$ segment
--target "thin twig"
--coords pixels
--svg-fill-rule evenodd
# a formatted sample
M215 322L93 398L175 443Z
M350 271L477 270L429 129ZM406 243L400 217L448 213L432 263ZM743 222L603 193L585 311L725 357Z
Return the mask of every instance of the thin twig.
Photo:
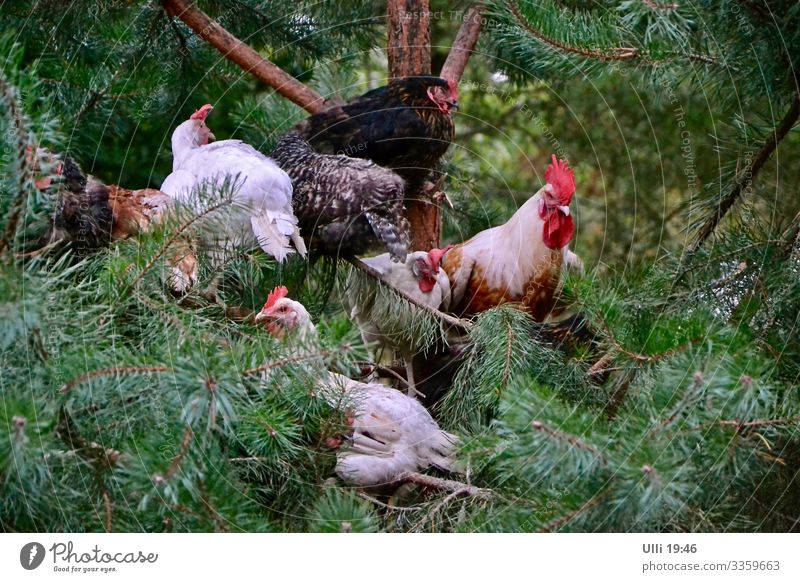
M175 473L188 450L193 434L191 427L187 426L184 432L180 448L171 463L165 475L167 479L171 478Z
M740 196L750 186L778 145L794 126L800 116L800 96L795 95L791 106L780 123L774 130L750 165L743 168L736 177L730 190L718 204L716 212L708 218L698 231L697 240L685 257L688 259L697 251L712 234Z
M510 321L506 321L508 331L504 365L501 384L503 388L507 387L509 382L511 369L511 362L513 354L513 347L515 340L515 336L513 328Z
M90 462L100 469L112 469L129 457L126 453L112 448L105 447L98 443L88 440L79 434L72 418L64 405L59 408L56 433L74 452Z
M684 429L684 431L694 431L701 430L715 426L733 427L740 431L747 428L784 425L795 423L800 423L800 415L795 417L772 419L759 419L751 421L731 420L720 420L702 424L692 427Z
M586 443L577 437L553 428L540 421L536 420L531 423L531 426L534 430L543 432L552 438L566 443L570 446L590 453L599 458L603 463L607 463L603 455L602 452L592 445Z
M362 378L374 372L381 372L389 375L400 382L401 387L407 387L408 383L407 379L390 367L384 366L379 364L365 363L360 365Z

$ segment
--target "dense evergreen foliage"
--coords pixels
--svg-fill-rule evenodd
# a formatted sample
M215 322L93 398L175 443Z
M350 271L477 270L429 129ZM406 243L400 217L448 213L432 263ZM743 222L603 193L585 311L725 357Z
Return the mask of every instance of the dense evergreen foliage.
M539 187L551 151L569 159L577 177L577 251L589 273L567 280L567 290L598 337L598 345L562 350L543 340L541 329L511 305L490 310L474 319L469 352L451 390L433 409L443 427L461 436L463 474L438 476L478 487L438 491L407 484L396 490L360 491L335 481L333 442L346 430L347 420L314 394L322 365L355 374L367 355L338 298L351 267L344 262L292 260L283 266L246 248L227 258L217 303L196 291L178 300L164 290L160 268L176 233L202 234L226 216L228 192L207 192L220 208L199 219L180 209L155 230L88 255L28 252L58 201L35 188L27 145L68 152L101 179L133 188L158 186L171 167L169 137L175 125L203 102L216 103L213 129L218 137L239 137L268 153L281 132L306 114L226 60L153 1L52 2L3 2L0 81L0 241L0 529L19 531L797 531L800 518L800 339L800 200L796 195L800 141L794 129L800 113L796 66L800 51L800 6L787 0L695 2L488 2L482 38L460 85L461 107L448 166L445 242L457 242L504 220ZM325 96L349 97L385 83L385 5L380 2L208 1L196 4L272 61ZM258 307L279 282L308 306L323 337L318 362L293 360L269 334L238 315ZM433 0L434 63L440 62L459 26L462 6ZM381 289L385 302L414 316L413 334L435 341L442 323ZM199 289L216 275L204 264Z

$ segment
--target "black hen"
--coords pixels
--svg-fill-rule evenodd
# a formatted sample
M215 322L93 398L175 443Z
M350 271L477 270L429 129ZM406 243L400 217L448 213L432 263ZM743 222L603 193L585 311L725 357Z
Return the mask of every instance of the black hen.
M343 105L334 106L311 116L294 127L311 144L318 153L343 155L371 160L381 166L393 169L406 181L407 191L414 191L420 186L447 150L454 137L454 125L450 110L457 108L457 91L455 82L432 76L395 78L386 86L375 89Z
M310 247L321 254L332 256L361 254L379 240L394 258L404 262L409 248L409 227L403 204L404 181L392 171L381 167L370 161L339 155L326 155L315 152L308 142L295 131L291 131L280 139L271 157L291 177L293 185L293 209L303 233L310 236Z

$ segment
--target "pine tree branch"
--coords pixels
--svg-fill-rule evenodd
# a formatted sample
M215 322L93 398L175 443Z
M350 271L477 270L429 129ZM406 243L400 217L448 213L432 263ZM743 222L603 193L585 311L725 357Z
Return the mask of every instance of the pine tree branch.
M273 362L248 369L242 372L242 376L249 376L259 374L274 368L282 367L291 364L315 360L320 358L324 358L334 353L340 353L349 350L350 346L346 344L333 349L328 349L312 354L293 357L282 358Z
M189 425L185 429L179 450L174 457L165 475L166 480L172 478L177 471L181 462L187 453L194 433Z
M595 447L570 434L555 429L540 421L536 420L531 423L531 426L534 430L543 432L553 439L564 442L570 446L590 453L599 458L605 465L607 462L601 451Z
M533 27L521 13L513 0L506 0L506 4L519 26L525 30L532 36L551 47L567 53L575 54L583 57L606 61L621 61L639 58L639 51L634 47L616 47L603 50L589 49L570 46L554 39L548 37L540 31Z
M13 245L20 219L24 214L24 210L27 204L29 187L33 180L32 158L36 153L29 143L29 132L27 122L15 89L6 79L4 75L0 74L0 98L5 106L11 126L14 132L16 150L15 155L16 159L18 184L16 193L9 208L7 222L0 243L0 253L3 253Z
M250 73L262 82L272 87L283 96L312 114L323 110L326 102L322 96L284 71L237 38L195 6L193 2L182 0L163 0L163 5L167 13L180 19L198 35L212 45L226 58L238 65L246 72Z
M466 11L463 22L440 73L440 77L459 81L465 70L480 35L485 7L481 3L472 6Z
M104 377L122 375L134 375L162 373L170 371L170 368L163 366L152 366L148 367L113 367L94 370L73 379L61 386L60 393L66 393L76 386L93 379Z
M706 429L715 426L731 427L735 428L740 432L746 429L770 426L779 426L800 423L800 416L794 416L796 417L768 419L759 419L750 421L732 420L720 420L707 423L684 429L686 432Z
M751 164L740 171L734 181L730 190L718 204L716 212L708 218L698 231L697 240L686 257L690 257L699 249L715 230L734 204L753 182L769 158L776 149L778 145L794 126L800 116L800 96L796 95L787 113L768 139Z
M571 522L579 516L596 506L608 495L608 489L595 495L580 507L577 509L551 522L542 528L541 532L551 532L559 530L563 526Z
M147 273L153 268L155 264L166 252L183 234L190 226L223 207L232 203L232 194L223 199L200 212L192 215L191 218L181 225L162 245L158 251L148 262L133 281L133 282L126 286L122 293L123 296L131 289L135 288Z
M665 60L653 60L645 53L634 47L612 47L604 49L592 49L572 46L547 36L528 22L513 0L506 0L506 4L519 26L525 30L532 36L552 48L568 53L601 61L621 61L640 60L652 65L656 65L665 62ZM719 64L718 60L710 56L694 53L683 53L675 51L669 54L675 57L683 57L689 60L701 62L708 64Z
M437 318L452 326L467 332L474 326L471 322L449 315L420 302L404 291L386 282L376 270L357 258L349 258L348 261L356 268L377 280L381 284L385 286L416 307L427 312Z
M71 416L63 404L59 408L57 419L56 433L69 447L74 452L90 462L100 469L112 469L128 457L127 454L112 448L107 448L98 443L88 440L80 435Z

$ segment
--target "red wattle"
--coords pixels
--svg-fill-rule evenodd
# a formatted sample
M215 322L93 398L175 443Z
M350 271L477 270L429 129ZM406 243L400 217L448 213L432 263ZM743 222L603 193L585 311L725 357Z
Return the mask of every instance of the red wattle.
M548 212L547 216L544 220L543 237L543 241L548 248L556 250L560 249L567 245L573 237L575 228L573 219L571 215L566 215L554 209Z
M419 280L419 289L424 293L430 293L433 289L437 280L430 278L424 277Z

